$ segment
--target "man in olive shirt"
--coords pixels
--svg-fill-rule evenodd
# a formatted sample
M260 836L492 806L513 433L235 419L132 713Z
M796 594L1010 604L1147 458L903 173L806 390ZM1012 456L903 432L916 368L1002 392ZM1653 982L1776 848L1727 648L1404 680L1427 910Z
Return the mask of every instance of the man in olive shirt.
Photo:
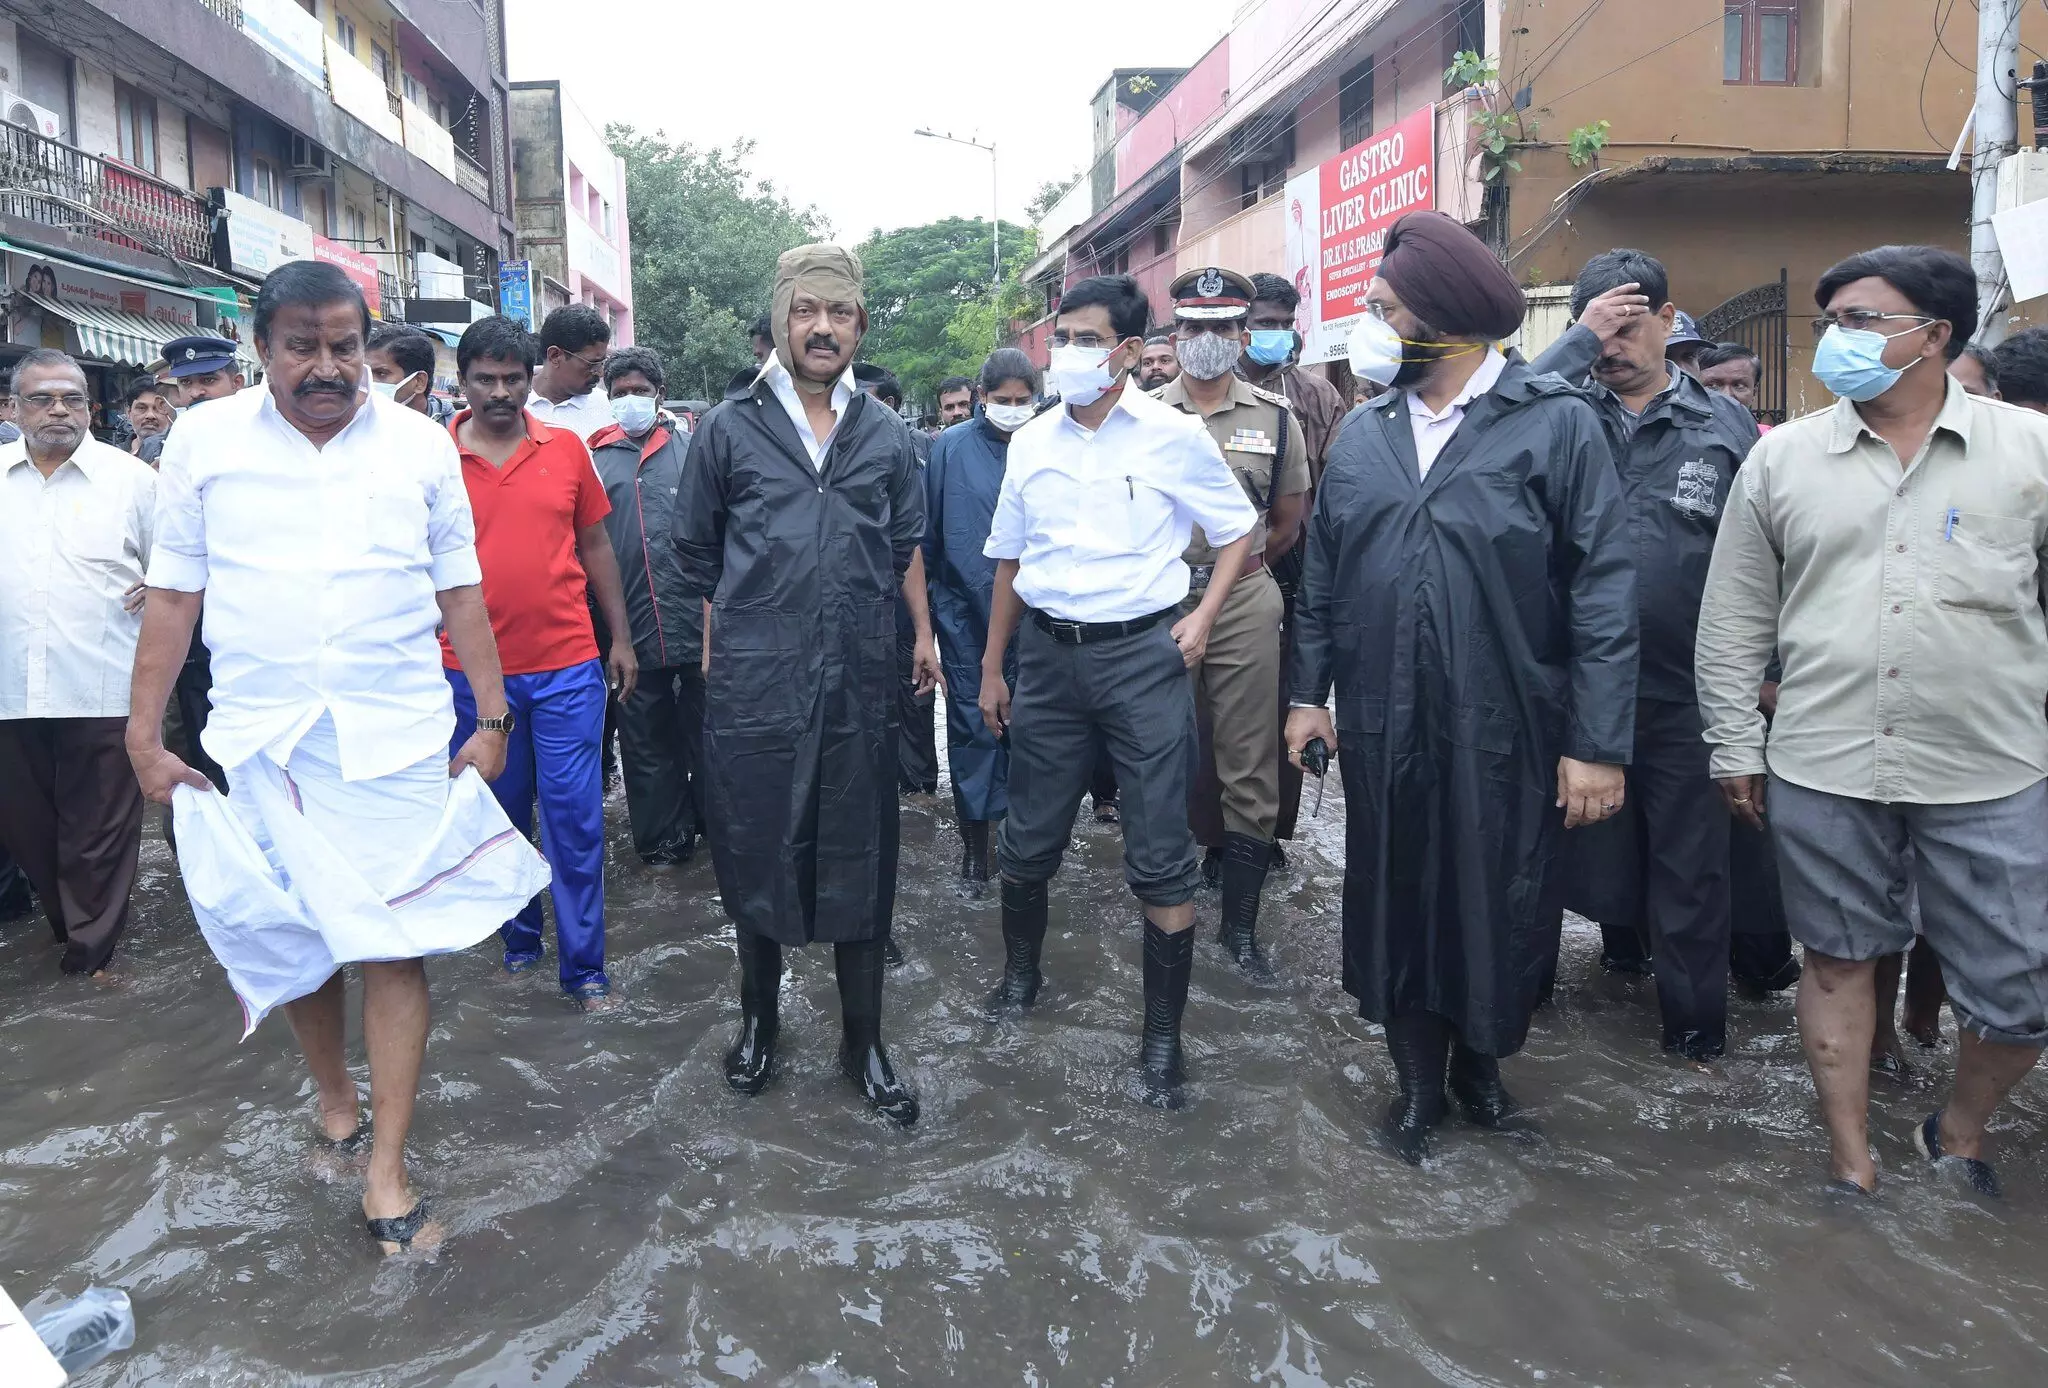
M1244 347L1253 284L1241 275L1211 267L1185 273L1170 287L1175 303L1175 348L1181 374L1158 391L1161 401L1201 417L1260 518L1245 565L1223 606L1203 657L1192 669L1203 760L1190 790L1190 823L1199 842L1220 859L1221 941L1242 969L1258 978L1271 975L1254 936L1261 894L1271 862L1280 802L1280 694L1282 595L1266 563L1295 546L1310 482L1304 433L1284 398L1256 388L1232 374ZM1184 616L1200 602L1214 570L1215 550L1197 525L1183 558L1191 570L1191 591L1181 606Z
M1790 928L1808 951L1798 1002L1801 1034L1830 1136L1834 1182L1844 1190L1876 1188L1866 1126L1875 961L1914 943L1903 906L1910 862L1926 938L1942 961L1960 1034L1955 1088L1945 1109L1923 1120L1914 1137L1929 1159L1956 1164L1980 1193L1996 1195L1997 1178L1983 1158L1986 1123L2003 1096L2033 1067L2048 1034L2048 626L2040 589L2048 550L2048 418L1970 394L1944 372L1977 325L1974 277L1967 260L1931 247L1883 247L1845 260L1821 277L1815 375L1841 398L1832 409L1780 426L1758 443L1738 477L1710 564L1695 658L1711 768L1733 813L1754 825L1770 807ZM1774 646L1785 666L1775 719L1767 729L1755 693Z

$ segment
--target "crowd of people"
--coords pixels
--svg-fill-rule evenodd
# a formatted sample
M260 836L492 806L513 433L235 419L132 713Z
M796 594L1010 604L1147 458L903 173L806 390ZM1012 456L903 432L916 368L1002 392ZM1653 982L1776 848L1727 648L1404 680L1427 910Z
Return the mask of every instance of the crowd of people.
M1758 356L1700 338L1654 256L1621 248L1590 258L1573 286L1573 327L1531 362L1503 344L1522 329L1524 293L1483 242L1447 216L1416 212L1394 226L1348 350L1357 403L1301 362L1295 287L1276 275L1205 266L1178 277L1164 328L1136 280L1105 274L1068 286L1051 327L1049 369L1012 347L938 386L936 436L905 422L897 378L858 356L868 320L859 257L823 243L784 253L750 366L694 425L664 408L664 362L579 305L554 311L536 334L503 316L472 323L456 351L462 408L441 418L425 335L371 320L358 289L331 265L294 261L267 277L253 314L263 381L245 384L223 339L181 338L129 402L129 450L93 438L84 375L61 351L30 351L12 376L21 433L0 452L0 901L38 901L72 972L105 977L128 914L145 802L164 804L189 902L253 1028L282 1007L318 1086L318 1141L368 1154L363 1214L387 1250L433 1228L403 1158L429 1028L424 958L499 935L508 974L543 964L542 890L552 895L559 987L586 1011L618 1002L605 968L604 765L615 738L634 852L650 870L674 870L707 842L737 950L739 1031L723 1065L733 1091L759 1095L776 1077L784 950L830 943L842 1002L841 1068L876 1113L907 1127L920 1111L883 1044L902 796L937 792L939 689L964 896L998 893L1001 942L987 1016L1014 1022L1041 998L1051 891L1085 795L1119 830L1144 960L1138 1055L1143 1100L1176 1109L1187 1095L1181 1029L1205 884L1227 966L1270 984L1260 907L1310 778L1335 765L1344 789L1343 987L1385 1035L1398 1086L1380 1129L1396 1155L1421 1163L1452 1111L1488 1129L1529 1123L1501 1073L1552 992L1566 908L1599 923L1606 969L1653 976L1665 1051L1707 1065L1727 1050L1729 986L1798 991L1799 1024L1843 1194L1876 1189L1866 1116L1870 1072L1906 1064L1891 1018L1905 972L1908 1034L1938 1044L1944 998L1958 1023L1955 1089L1914 1135L1923 1153L1996 1195L1984 1126L2048 1038L2048 613L2048 329L1982 353L1970 267L1946 250L1885 246L1821 277L1814 372L1838 403L1772 429L1757 421ZM372 1118L364 1122L343 1049L343 964L360 964Z

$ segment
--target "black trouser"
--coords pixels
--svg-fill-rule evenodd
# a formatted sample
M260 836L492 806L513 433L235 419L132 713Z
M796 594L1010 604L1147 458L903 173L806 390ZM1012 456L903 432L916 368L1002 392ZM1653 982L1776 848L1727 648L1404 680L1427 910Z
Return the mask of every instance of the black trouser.
M1610 820L1571 831L1575 886L1571 904L1606 927L1630 927L1644 934L1652 957L1666 1046L1699 1055L1718 1054L1725 1043L1730 932L1729 841L1731 819L1709 771L1709 757L1696 704L1645 699L1638 702L1633 764L1628 767L1624 809Z
M1090 781L1091 802L1097 807L1116 805L1118 790L1115 764L1110 752L1107 736L1098 729L1094 746L1094 763Z
M681 851L700 827L701 793L697 775L704 720L704 680L698 665L642 668L632 694L620 705L619 718L622 770L635 849L644 858Z
M897 656L898 678L897 698L900 727L898 741L899 787L910 790L935 791L938 779L938 754L936 741L935 692L915 693L914 666L916 635L907 605L899 598L897 608Z
M125 749L126 717L50 719L0 719L0 844L18 860L33 886L56 938L65 945L60 967L67 972L90 973L105 967L129 918L129 893L137 874L140 827L145 802Z
M174 682L173 695L185 745L174 749L186 764L207 777L215 787L226 793L229 788L222 769L202 748L201 739L210 709L210 663L207 650L195 631L186 659Z

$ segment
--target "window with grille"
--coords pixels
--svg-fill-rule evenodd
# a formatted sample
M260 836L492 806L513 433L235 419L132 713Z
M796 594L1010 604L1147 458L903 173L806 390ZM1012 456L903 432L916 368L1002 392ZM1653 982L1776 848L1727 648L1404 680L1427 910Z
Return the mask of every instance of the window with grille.
M1339 84L1339 147L1347 150L1364 142L1374 131L1375 78L1374 58L1368 57L1342 74Z
M355 56L356 30L353 20L338 12L334 15L335 23L335 35L337 44L351 56Z
M158 136L156 103L153 99L117 81L116 86L117 128L117 149L119 160L153 175L158 172Z
M1724 83L1743 85L1792 85L1798 81L1799 6L1791 3L1766 3L1762 0L1729 0L1724 9Z
M375 75L388 86L390 85L391 71L391 64L389 55L381 45L371 42L371 68Z
M256 201L277 210L283 210L283 181L280 169L275 162L262 156L253 156L252 161L252 179L250 196Z

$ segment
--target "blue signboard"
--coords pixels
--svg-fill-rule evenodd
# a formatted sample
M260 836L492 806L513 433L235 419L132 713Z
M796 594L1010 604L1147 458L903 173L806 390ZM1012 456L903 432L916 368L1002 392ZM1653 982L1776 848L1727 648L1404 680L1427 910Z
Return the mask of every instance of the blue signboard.
M499 312L525 325L529 331L538 331L539 326L535 316L531 264L529 260L501 262L499 269Z

